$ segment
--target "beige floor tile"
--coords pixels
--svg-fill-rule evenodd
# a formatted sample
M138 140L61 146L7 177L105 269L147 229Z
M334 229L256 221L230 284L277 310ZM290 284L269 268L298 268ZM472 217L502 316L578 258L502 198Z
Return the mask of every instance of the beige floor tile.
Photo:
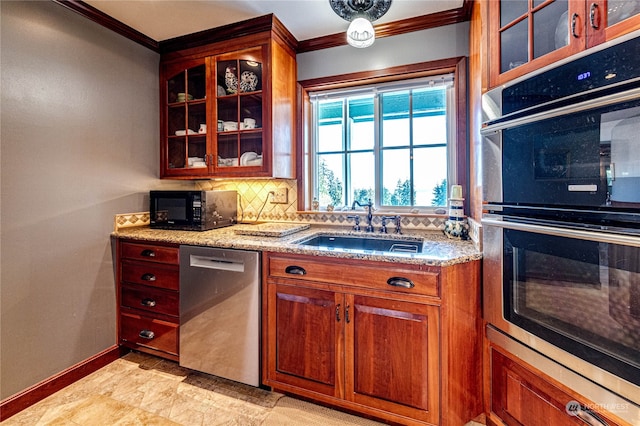
M353 425L362 426L372 426L381 424L264 390L180 367L177 363L140 353L132 352L3 422L2 426L98 426L112 425L171 426L175 425L192 426L339 426Z

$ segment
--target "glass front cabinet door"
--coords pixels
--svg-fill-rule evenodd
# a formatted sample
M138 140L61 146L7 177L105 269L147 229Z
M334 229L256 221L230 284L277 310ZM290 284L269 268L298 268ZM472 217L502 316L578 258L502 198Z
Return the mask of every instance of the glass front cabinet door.
M209 174L208 167L208 143L207 132L208 128L207 99L207 69L204 61L196 61L166 70L167 77L165 83L163 109L161 116L161 134L164 140L161 146L161 162L164 175L173 177L205 175Z
M216 124L212 132L212 160L213 173L217 175L249 175L262 170L268 155L266 147L269 132L265 127L269 125L263 118L263 109L265 103L265 85L262 49L253 49L241 52L209 58L209 65L214 76L215 86L211 88L214 101L212 105L212 123Z
M640 28L640 1L620 0L502 0L489 3L490 23L489 40L492 54L490 61L491 86L494 87L534 70L553 63L574 54Z
M294 39L273 17L259 18L257 25L265 29L255 34L222 38L205 45L168 51L162 55L160 71L161 151L160 177L171 179L193 179L254 177L295 178L295 127L297 70L295 47L289 42Z

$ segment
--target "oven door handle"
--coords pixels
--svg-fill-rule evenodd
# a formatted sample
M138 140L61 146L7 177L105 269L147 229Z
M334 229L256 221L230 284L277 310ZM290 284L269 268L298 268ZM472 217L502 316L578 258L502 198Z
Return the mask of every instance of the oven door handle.
M491 218L483 218L481 223L485 226L493 226L501 228L555 236L571 238L614 244L624 245L636 247L640 247L640 238L633 236L584 230L580 229L573 229L542 225L508 221Z
M515 117L508 119L509 114L499 121L494 123L490 123L481 129L480 134L485 136L495 132L527 124L540 121L544 119L559 117L578 112L614 105L620 103L637 100L640 95L640 88L636 87L619 93L614 93L573 104L539 112L533 112L529 114L523 114L522 112L512 113Z

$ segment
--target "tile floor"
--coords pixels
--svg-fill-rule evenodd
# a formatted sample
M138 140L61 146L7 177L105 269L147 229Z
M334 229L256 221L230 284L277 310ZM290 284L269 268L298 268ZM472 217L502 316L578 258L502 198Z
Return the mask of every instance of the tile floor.
M382 424L268 391L182 368L174 362L135 352L131 352L125 356L2 422L3 426L19 426L58 425L71 426L140 425L151 426L188 425L297 426L378 426ZM467 426L481 425L471 422Z

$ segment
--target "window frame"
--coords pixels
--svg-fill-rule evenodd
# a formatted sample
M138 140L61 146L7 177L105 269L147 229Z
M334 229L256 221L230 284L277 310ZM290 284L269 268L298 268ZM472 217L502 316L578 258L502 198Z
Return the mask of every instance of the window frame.
M455 160L455 182L447 182L449 189L452 184L462 185L464 193L469 193L468 182L468 169L467 106L467 57L457 57L377 70L331 76L308 80L300 81L298 88L298 126L297 149L302 155L297 156L296 176L297 180L298 203L297 207L299 211L310 210L312 198L311 188L313 180L311 162L315 161L315 155L311 146L312 142L313 122L310 93L315 92L342 89L356 89L360 86L370 85L435 76L442 74L453 74L455 103ZM380 210L400 210L399 206L387 206ZM468 210L468 196L465 202L465 210ZM432 208L430 214L437 208ZM421 206L422 211L427 210Z

